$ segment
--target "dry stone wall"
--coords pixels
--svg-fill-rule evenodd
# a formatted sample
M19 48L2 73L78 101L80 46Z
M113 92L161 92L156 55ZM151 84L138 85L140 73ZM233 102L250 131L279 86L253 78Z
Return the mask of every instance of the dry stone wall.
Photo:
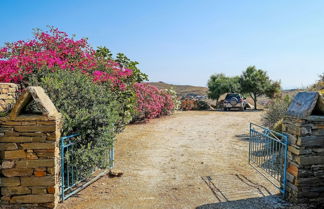
M288 152L287 186L287 197L290 201L297 202L319 204L324 206L324 117L323 113L319 111L318 105L321 101L322 97L318 96L309 102L308 103L310 108L304 108L308 112L308 116L299 117L296 113L303 108L303 101L307 101L308 95L300 93L300 97L304 100L299 100L295 98L294 104L296 108L292 105L290 106L293 114L287 115L284 120L283 125L283 130L288 136L289 141ZM315 110L318 115L311 115Z
M9 83L0 83L0 113L9 111L15 103L16 101L17 93L18 89L18 85L17 84Z
M61 123L61 117L48 97L40 87L29 87L20 97L9 115L5 117L0 118L0 132L1 172L0 182L1 190L1 205L17 206L26 208L31 207L36 207L55 208L58 201L59 193L59 161L59 143ZM44 110L43 114L24 114L22 110L32 100L36 101Z

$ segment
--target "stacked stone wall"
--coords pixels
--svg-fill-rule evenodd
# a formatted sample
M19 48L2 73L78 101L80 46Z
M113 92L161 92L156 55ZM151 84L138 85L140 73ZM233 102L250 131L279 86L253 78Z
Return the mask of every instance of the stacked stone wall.
M0 176L1 198L0 206L7 206L11 208L55 208L59 199L59 143L61 123L61 116L56 110L54 106L44 92L40 87L30 87L20 96L13 109L8 116L0 118L0 158L1 172ZM46 110L43 114L36 114L32 113L26 114L23 110L26 105L34 99Z
M288 198L290 201L307 203L324 204L324 116L310 116L304 119L299 119L291 117L285 117L283 125L283 131L287 133L289 137L288 158L287 181L287 186Z
M0 83L0 113L3 112L8 112L12 107L15 104L17 96L18 89L18 85L17 84L9 83Z

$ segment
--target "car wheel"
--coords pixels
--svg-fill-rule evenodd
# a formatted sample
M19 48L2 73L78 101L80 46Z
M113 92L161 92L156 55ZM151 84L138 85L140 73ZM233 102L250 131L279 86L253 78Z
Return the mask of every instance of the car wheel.
M228 111L227 110L226 106L225 108L223 108L224 111Z

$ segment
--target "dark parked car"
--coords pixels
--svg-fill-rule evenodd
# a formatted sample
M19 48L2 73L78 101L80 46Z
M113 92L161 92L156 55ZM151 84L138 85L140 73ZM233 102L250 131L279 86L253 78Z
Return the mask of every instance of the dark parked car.
M226 95L224 102L224 111L225 111L229 110L233 108L236 108L243 111L246 110L247 106L247 104L246 97L245 99L242 95L235 93L230 93Z

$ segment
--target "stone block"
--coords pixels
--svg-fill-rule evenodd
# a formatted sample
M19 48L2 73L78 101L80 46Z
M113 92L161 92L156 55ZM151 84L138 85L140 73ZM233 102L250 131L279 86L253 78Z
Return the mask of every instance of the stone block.
M56 125L56 121L37 121L37 124L40 125L51 126L55 126Z
M322 156L298 156L297 155L296 160L300 165L309 165L324 164L324 157Z
M41 177L42 176L46 176L46 172L44 171L34 171L34 176Z
M37 153L37 154L40 153L52 153L54 155L53 153L55 152L55 149L43 149L45 150L41 149L38 149L33 151Z
M324 145L324 137L312 136L301 136L303 137L298 137L298 145L302 146L311 147L315 146L317 147L321 146L322 148Z
M322 136L323 138L324 134L324 129L317 129L313 130L313 135L318 136Z
M0 200L1 200L1 205L5 204L9 204L10 202L10 196L2 196ZM5 207L2 209L10 209L9 205L7 208Z
M55 188L56 187L52 186L47 188L47 192L50 194L54 194L55 192Z
M22 122L12 121L5 121L1 124L8 126L18 126L22 125Z
M287 133L288 139L288 143L289 145L293 145L297 143L297 137L293 135Z
M319 197L320 194L317 192L299 192L298 195L298 197L311 198Z
M51 175L55 175L55 168L47 168L47 172Z
M313 173L310 169L302 168L304 169L299 169L298 172L299 176L297 177L301 178L314 176Z
M18 132L54 132L56 129L56 127L54 126L16 126L14 129Z
M27 150L26 158L30 160L34 160L39 158L38 157L35 153L31 152L28 152Z
M18 148L17 144L15 143L0 143L0 150L17 150Z
M48 176L40 177L31 176L33 177L21 177L21 185L24 186L54 186L55 180L56 179L52 176Z
M31 190L27 187L18 186L14 187L5 187L1 188L1 194L5 196L17 195L30 194L31 192Z
M32 194L46 194L47 192L47 188L45 187L31 187L32 191Z
M291 164L288 166L287 172L296 177L298 176L298 169L295 165Z
M15 166L15 162L13 161L3 161L1 165L1 168L4 169L13 168Z
M304 177L306 178L297 178L296 180L296 184L299 185L308 186L312 185L316 186L319 182L320 183L321 180L319 178L315 177L308 177L310 178Z
M25 159L26 157L26 152L23 150L16 150L14 151L3 151L3 159Z
M32 150L41 149L55 149L55 143L24 143L19 145L22 146L23 149L34 149Z
M54 202L54 195L50 194L40 194L36 195L28 195L16 196L12 197L10 202L13 203L47 203Z
M300 154L300 150L299 147L298 147L291 145L289 146L288 147L288 151L296 155L299 155Z
M17 161L16 163L16 167L19 168L31 168L48 167L54 167L54 160L52 159L38 159L36 160L25 160Z
M24 176L31 176L33 172L33 169L23 168L12 168L10 169L2 169L2 174L7 177Z
M0 178L0 187L15 186L19 186L20 184L20 178L18 177L13 177L9 178L5 177L1 177L3 178Z
M299 190L297 186L289 182L287 182L287 186L291 191L291 193L295 192L299 192L297 191Z
M44 137L37 137L21 136L1 136L0 138L0 142L8 142L21 143L36 142L45 141L46 138Z
M294 183L295 176L291 174L290 174L288 171L286 175L287 181L288 181L292 183Z
M37 156L40 158L45 158L49 159L50 158L54 158L54 156L55 158L54 153L46 152L37 152Z
M42 168L35 168L34 171L44 171L48 170L44 167L40 167Z

